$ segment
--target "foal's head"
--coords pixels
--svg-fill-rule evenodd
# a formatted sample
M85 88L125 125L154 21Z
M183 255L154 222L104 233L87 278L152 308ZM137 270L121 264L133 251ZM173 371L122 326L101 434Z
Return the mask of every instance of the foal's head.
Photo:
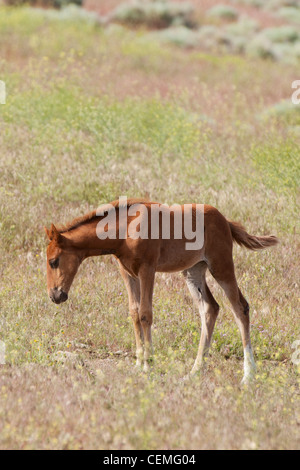
M50 299L57 304L60 304L68 299L68 293L74 278L82 259L78 250L73 246L71 241L60 233L52 223L50 230L45 228L46 233L50 242L47 248L47 288Z

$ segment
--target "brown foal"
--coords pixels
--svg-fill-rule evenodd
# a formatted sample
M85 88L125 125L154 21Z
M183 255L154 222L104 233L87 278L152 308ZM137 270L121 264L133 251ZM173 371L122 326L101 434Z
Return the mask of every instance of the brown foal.
M200 312L202 327L198 353L191 374L195 374L200 368L204 357L208 351L214 327L219 311L219 307L206 282L206 273L208 269L224 291L232 305L234 316L241 334L244 351L244 375L243 382L248 382L256 370L250 340L249 305L239 289L235 275L232 254L233 241L251 250L259 250L276 244L279 240L274 236L252 236L238 223L229 221L214 207L207 205L200 206L204 216L203 243L200 249L187 249L186 244L188 240L183 232L180 238L174 234L174 221L176 214L180 213L183 221L184 206L173 206L170 210L164 205L147 201L133 199L127 201L125 207L117 201L112 202L103 212L94 211L73 221L65 227L58 229L52 224L50 230L44 228L50 242L47 249L47 284L49 297L58 304L67 300L70 287L78 269L83 260L91 256L113 254L116 258L128 292L130 314L132 318L136 342L136 352L137 364L147 370L152 351L151 329L152 321L152 301L155 272L171 272L182 271L191 294ZM128 228L121 227L121 210L126 211L126 222L142 226L142 214L147 227L146 231L149 236L152 221L150 212L154 204L163 212L168 213L171 220L169 238L162 237L162 216L159 217L158 237L129 237ZM113 210L115 211L115 234L108 236L108 224L103 223L105 217ZM192 209L194 227L197 207L194 203ZM140 209L134 213L130 212L131 207L139 204Z

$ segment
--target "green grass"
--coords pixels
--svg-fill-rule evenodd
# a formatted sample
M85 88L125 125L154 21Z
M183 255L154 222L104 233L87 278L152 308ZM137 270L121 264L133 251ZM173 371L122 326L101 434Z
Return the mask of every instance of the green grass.
M7 104L0 106L0 326L0 339L6 343L6 364L0 367L0 448L80 448L222 449L285 449L298 447L299 400L298 395L299 369L291 360L293 342L299 338L297 279L299 275L297 236L299 169L299 136L288 119L260 119L265 110L291 95L291 84L297 77L297 67L234 56L191 52L149 41L143 31L134 32L114 27L103 29L84 23L47 19L26 9L0 10L0 79L7 83ZM82 266L73 284L68 302L58 307L51 303L46 292L45 238L43 226L52 223L63 223L121 195L142 196L168 203L203 202L215 205L226 217L241 221L252 234L275 233L280 239L279 247L255 254L235 246L234 256L239 284L251 307L252 341L258 367L256 382L245 391L238 386L242 375L242 345L227 299L210 276L208 281L221 307L205 373L190 383L180 380L190 369L196 355L200 333L200 318L193 305L181 276L158 275L154 297L154 327L155 367L148 376L134 369L134 337L128 313L126 293L114 259L89 259ZM69 362L63 359L63 352L71 353Z
M258 169L263 175L267 174L268 178L265 184L271 188L276 187L279 194L282 190L288 193L290 197L296 194L299 188L300 174L300 160L299 147L285 142L278 142L274 145L268 145L261 148L255 148L254 153L254 162Z

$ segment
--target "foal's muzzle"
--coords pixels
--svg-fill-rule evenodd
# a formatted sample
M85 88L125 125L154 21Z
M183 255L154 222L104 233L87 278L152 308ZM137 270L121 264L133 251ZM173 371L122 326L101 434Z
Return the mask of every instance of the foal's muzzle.
M52 289L51 289L49 294L50 298L54 303L59 304L66 301L68 298L68 294L62 290L56 287Z

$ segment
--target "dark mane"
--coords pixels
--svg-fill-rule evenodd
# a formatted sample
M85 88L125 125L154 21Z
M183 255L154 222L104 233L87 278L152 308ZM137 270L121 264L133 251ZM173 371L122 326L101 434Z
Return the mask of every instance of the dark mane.
M59 233L63 233L68 232L77 228L100 217L97 213L97 209L91 212L82 216L77 217L70 222L63 226L59 226L58 229ZM139 198L131 198L127 200L127 208L134 204L143 203L149 203L150 201L142 198L138 199ZM116 200L102 206L108 205L108 211L111 205L115 208L120 207L119 200Z

